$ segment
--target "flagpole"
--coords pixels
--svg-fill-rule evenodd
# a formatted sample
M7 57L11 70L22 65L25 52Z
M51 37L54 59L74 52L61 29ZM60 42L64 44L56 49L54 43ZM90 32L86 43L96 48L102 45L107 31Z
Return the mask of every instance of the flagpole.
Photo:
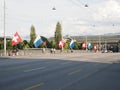
M99 35L99 51L101 51L101 35Z
M6 56L6 33L5 30L6 32L5 24L5 20L6 18L5 15L6 17L5 13L5 9L6 5L5 7L6 3L5 5L5 0L4 1L4 56Z
M87 32L86 34L86 53L87 51Z

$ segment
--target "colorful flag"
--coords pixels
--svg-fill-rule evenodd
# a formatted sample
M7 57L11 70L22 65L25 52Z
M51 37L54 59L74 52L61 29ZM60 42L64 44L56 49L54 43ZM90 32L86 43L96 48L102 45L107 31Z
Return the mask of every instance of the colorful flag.
M64 40L63 38L61 42L63 43L63 46L65 46L66 42L65 38Z
M82 44L82 49L85 49L86 47L86 43L84 41Z
M92 46L90 42L88 45L88 48L89 50L92 49Z
M38 35L34 42L34 46L37 47L41 44L43 43L43 42L40 36Z
M98 49L98 45L96 44L94 44L94 50L97 50Z
M12 40L12 46L19 44L22 40L17 31L14 35L14 36Z
M60 49L65 45L66 41L67 40L62 39L61 41L60 39L58 46Z
M61 49L63 46L63 45L62 41L59 41L59 43L58 47Z
M43 46L46 46L46 41L44 41L43 44Z
M72 49L75 45L75 43L72 39L70 43L70 48Z

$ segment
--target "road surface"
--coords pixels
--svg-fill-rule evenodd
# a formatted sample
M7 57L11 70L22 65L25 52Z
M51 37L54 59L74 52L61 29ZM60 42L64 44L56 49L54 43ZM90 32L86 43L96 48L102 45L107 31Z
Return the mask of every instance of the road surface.
M0 90L120 90L120 61L120 53L103 54L97 53L99 54L88 53L90 54L79 54L59 55L39 56L15 57L0 58Z

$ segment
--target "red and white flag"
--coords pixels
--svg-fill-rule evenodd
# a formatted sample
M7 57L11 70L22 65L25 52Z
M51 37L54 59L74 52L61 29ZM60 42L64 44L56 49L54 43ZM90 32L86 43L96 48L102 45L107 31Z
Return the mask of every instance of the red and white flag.
M82 49L85 49L86 47L86 43L84 41L82 44Z
M98 45L96 44L94 44L94 50L97 50L98 49Z
M18 33L16 32L14 35L14 36L12 40L12 46L19 44L22 40Z
M66 40L62 39L59 41L59 43L58 47L61 48L64 46L65 46Z
M62 41L59 41L59 43L58 47L61 48L63 47L63 45Z

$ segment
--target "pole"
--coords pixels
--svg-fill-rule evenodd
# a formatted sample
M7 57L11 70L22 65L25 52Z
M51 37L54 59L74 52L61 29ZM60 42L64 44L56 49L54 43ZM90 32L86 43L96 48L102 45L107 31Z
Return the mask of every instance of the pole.
M87 33L86 35L86 52L87 50Z
M105 39L105 48L107 51L107 41Z
M99 51L101 51L101 35L99 35Z
M6 37L5 28L6 30L5 25L5 6L6 8L5 4L5 0L4 1L4 56L6 56Z

